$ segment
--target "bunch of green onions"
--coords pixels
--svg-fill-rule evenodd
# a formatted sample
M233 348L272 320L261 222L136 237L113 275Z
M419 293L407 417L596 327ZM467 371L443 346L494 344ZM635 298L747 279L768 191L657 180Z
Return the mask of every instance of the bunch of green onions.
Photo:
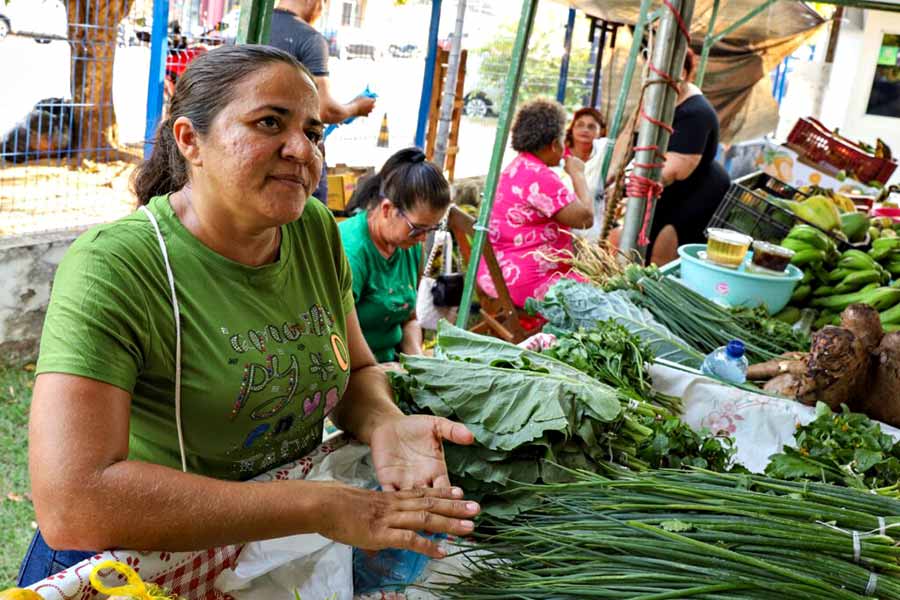
M637 283L639 294L635 298L640 305L648 309L658 321L699 351L708 353L734 339L738 339L744 342L750 363L762 362L775 358L788 352L808 350L808 342L800 335L786 331L774 321L759 316L737 315L689 289L682 284L668 277L656 277L652 276L641 277Z
M486 518L473 540L460 546L468 571L453 582L428 588L442 598L475 600L500 599L554 599L607 598L637 600L661 600L681 598L732 599L850 600L871 597L889 600L900 598L900 515L900 501L825 484L785 482L758 476L663 470L613 479L580 471L572 484L526 486L515 491L535 495L540 503L511 522Z

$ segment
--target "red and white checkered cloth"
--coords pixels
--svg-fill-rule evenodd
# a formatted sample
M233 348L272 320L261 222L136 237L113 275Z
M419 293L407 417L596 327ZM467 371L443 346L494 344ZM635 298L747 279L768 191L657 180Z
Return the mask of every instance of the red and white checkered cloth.
M145 552L119 550L100 553L68 569L40 581L29 588L48 600L96 600L105 596L94 590L89 581L89 577L94 565L106 560L115 560L128 565L137 572L146 583L153 583L189 600L227 600L230 596L217 591L214 586L215 580L221 572L234 566L243 546L234 545L193 552ZM339 436L322 444L310 454L294 462L279 467L257 477L253 481L294 480L307 478L313 466L330 454L347 444L348 438Z

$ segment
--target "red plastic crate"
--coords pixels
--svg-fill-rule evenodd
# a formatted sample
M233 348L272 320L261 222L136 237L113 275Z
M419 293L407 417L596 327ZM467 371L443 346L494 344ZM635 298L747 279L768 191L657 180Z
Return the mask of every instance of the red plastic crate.
M872 156L855 143L835 134L816 119L809 117L799 119L788 136L787 142L806 158L814 163L824 164L845 172L863 183L878 181L885 185L897 166L896 160L879 158Z

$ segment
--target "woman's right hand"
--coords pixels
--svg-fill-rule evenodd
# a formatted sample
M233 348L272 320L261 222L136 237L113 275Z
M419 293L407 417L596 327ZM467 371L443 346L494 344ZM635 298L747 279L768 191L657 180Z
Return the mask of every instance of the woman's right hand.
M323 503L323 524L318 533L330 539L366 550L377 550L392 548L411 550L435 558L443 558L446 553L436 542L421 536L416 532L443 533L458 536L470 535L474 529L473 519L481 510L477 503L462 499L462 490L458 488L424 488L394 492L364 490L340 484L324 484L331 488L327 503Z
M564 169L567 174L574 179L578 175L584 175L585 171L585 163L579 157L569 154L565 159Z

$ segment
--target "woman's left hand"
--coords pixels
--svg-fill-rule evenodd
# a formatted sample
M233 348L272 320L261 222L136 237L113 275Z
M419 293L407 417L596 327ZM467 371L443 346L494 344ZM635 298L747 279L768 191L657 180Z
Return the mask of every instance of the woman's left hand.
M423 415L397 416L380 424L373 430L370 440L371 453L379 482L386 492L422 487L447 488L451 487L444 458L443 445L444 440L461 445L470 445L474 440L474 436L464 425L439 417Z

